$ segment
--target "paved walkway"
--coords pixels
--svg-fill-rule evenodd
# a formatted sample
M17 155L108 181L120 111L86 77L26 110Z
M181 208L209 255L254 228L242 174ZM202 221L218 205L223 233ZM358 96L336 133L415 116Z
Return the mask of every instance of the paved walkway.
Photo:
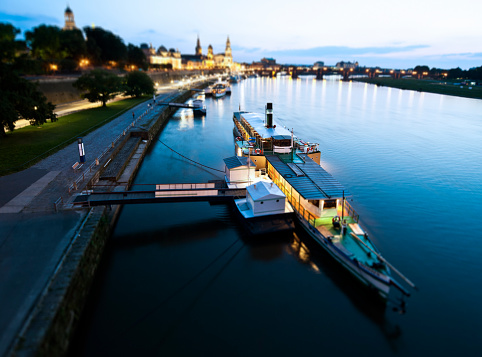
M55 211L53 203L61 197L65 203L69 198L69 185L84 173L86 180L93 176L94 172L90 172L89 167L133 121L133 110L136 118L144 114L136 124L141 125L154 120L165 107L157 106L148 110L147 101L87 135L83 138L87 160L81 170L73 170L72 165L79 159L77 143L72 144L25 170L8 176L0 177L0 340L0 356L7 355L15 339L48 283L52 275L86 215L86 210L65 210ZM156 102L168 101L170 97L177 95L177 91L167 91L158 95Z

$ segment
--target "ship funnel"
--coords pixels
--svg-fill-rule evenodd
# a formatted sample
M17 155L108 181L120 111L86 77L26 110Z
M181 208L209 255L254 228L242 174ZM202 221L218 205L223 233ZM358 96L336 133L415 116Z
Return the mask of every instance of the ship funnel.
M267 103L266 108L266 127L269 128L273 127L273 107L272 103Z

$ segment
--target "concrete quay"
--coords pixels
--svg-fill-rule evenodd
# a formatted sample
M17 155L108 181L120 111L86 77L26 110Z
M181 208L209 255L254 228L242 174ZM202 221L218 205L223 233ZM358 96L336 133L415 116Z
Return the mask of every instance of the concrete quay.
M96 182L108 186L113 190L124 190L128 188L149 146L158 132L176 109L153 104L151 100L136 107L87 135L83 138L87 160L79 171L71 167L78 159L77 143L73 143L24 171L0 178L0 302L0 356L64 355L79 318L105 244L110 234L120 207L73 208L72 202L76 195ZM183 102L191 96L191 91L166 91L157 95L156 102Z

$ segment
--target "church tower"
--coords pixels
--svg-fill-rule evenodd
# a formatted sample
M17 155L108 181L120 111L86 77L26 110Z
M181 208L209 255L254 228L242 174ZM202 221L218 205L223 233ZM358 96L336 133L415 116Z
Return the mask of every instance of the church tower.
M198 35L196 49L194 50L196 50L195 54L198 56L202 56L202 48L200 44L200 40Z
M212 45L209 45L208 49L207 58L209 60L213 60L214 56L213 52L213 48Z
M76 29L74 18L74 15L72 11L69 6L67 6L64 16L65 20L65 24L63 28L63 30L71 30Z
M225 53L225 57L232 57L232 53L231 49L229 36L227 37Z

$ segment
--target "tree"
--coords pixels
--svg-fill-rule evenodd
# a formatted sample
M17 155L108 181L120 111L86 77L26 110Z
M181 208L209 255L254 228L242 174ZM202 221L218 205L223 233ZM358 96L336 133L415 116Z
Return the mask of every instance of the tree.
M60 41L60 46L64 52L65 50L66 58L77 61L77 62L87 55L87 50L86 43L82 34L81 30L77 29L70 30L60 31L59 37Z
M5 129L14 130L16 121L22 118L29 119L32 125L40 125L45 123L50 118L52 122L58 120L54 111L55 107L51 102L47 102L46 98L42 93L37 90L37 85L17 76L7 64L0 63L0 136L6 136Z
M430 72L430 70L428 66L424 65L420 66L422 65L418 65L412 70L415 71L419 74L421 74L425 72Z
M126 76L125 89L126 87L125 95L136 96L134 97L139 97L144 94L146 95L150 95L154 94L154 84L152 80L146 73L137 71L132 71L134 72L129 72Z
M82 76L72 85L82 91L87 91L87 93L82 94L81 97L87 99L91 102L96 102L101 101L104 108L108 100L112 99L123 90L122 79L110 72L100 69L96 69Z
M10 24L6 23L0 23L0 62L12 63L15 59L18 53L26 44L22 41L17 41L15 38L21 31Z
M66 57L67 57L67 51L62 48L60 38L61 29L55 26L40 25L31 31L27 31L25 35L28 47L31 49L33 57L41 59L45 61L58 61Z
M147 59L144 53L141 48L136 46L132 44L128 44L127 49L127 61L129 65L133 65L139 68L146 70L148 69L148 64Z
M480 67L472 68L468 70L468 78L475 80L482 80L482 66Z
M465 72L459 67L451 69L448 72L448 79L462 79L466 77Z
M95 64L104 64L110 62L110 61L119 62L125 61L127 57L127 50L123 41L120 37L113 34L112 32L104 30L99 27L94 28L88 27L84 27L84 32L87 38L87 49L89 56Z

